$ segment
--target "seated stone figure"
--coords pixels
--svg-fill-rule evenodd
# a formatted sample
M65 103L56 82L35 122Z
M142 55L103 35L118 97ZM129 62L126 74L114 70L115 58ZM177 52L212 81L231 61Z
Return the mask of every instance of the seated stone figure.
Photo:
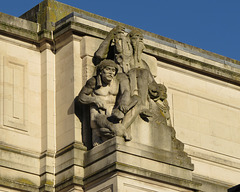
M95 54L96 62L95 64L98 64L98 62L104 59L110 59L115 61L118 65L119 72L126 73L130 70L130 63L132 59L132 54L133 50L130 42L130 38L127 36L125 36L124 32L125 28L121 26L117 26L111 30L105 39L101 44Z
M143 41L143 35L140 30L132 30L129 34L125 35L124 31L124 27L118 26L112 29L106 38L101 44L98 50L96 51L95 56L98 60L102 60L106 58L113 60L117 63L120 73L126 75L129 80L129 88L130 92L129 105L122 105L119 107L120 111L113 110L113 116L117 117L122 120L121 123L126 129L134 122L138 115L139 115L145 119L152 116L151 112L149 109L148 92L148 88L149 84L157 90L158 86L151 73L148 64L143 61L142 58L143 49L145 48ZM119 112L123 112L122 116ZM124 106L128 106L125 109Z
M138 98L138 102L137 103L134 107L131 113L127 113L124 118L122 123L126 129L128 129L130 125L134 122L137 116L139 115L144 119L146 120L153 115L149 107L149 98L148 87L150 86L154 88L157 93L159 91L159 87L155 80L154 79L150 71L148 64L143 61L142 58L143 51L145 47L143 41L143 35L140 30L135 29L130 32L127 36L129 40L131 47L132 55L131 53L131 58L129 64L130 64L130 68L128 72L125 74L128 76L129 80L130 90L130 94L131 98Z
M165 86L156 82L151 72L149 66L152 64L147 60L142 59L143 51L145 47L143 41L143 35L140 30L133 30L126 35L124 27L117 26L111 30L96 52L93 61L96 66L97 74L88 80L80 92L78 98L81 103L90 105L90 124L92 132L92 143L94 147L113 137L118 136L122 137L127 141L131 141L137 143L142 143L159 149L173 152L179 156L186 156L183 150L183 145L180 141L176 139L176 134L174 128L172 127L167 99L167 90Z
M78 97L79 101L83 104L90 104L90 116L91 120L90 125L92 129L92 138L93 146L97 146L106 140L114 136L123 136L128 141L128 136L126 135L124 126L120 123L111 115L113 110L118 111L121 115L123 112L118 109L122 108L126 109L130 100L129 99L130 95L129 88L129 80L125 74L118 74L118 67L114 61L105 59L97 67L97 75L90 78L80 92ZM124 115L123 113L122 117L122 119Z

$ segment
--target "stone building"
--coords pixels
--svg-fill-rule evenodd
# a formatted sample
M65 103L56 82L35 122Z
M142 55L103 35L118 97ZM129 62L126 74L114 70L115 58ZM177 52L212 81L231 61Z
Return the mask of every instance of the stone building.
M91 131L89 119L89 106L80 104L77 100L79 92L85 84L96 72L94 62L95 55L100 45L112 29L118 25L124 26L126 35L135 28L58 2L54 0L45 0L18 18L0 12L0 168L0 191L63 191L106 192L110 191L139 192L145 191L160 192L190 191L223 192L232 187L239 184L240 168L240 62L223 56L219 55L145 31L140 30L144 37L143 41L145 46L142 55L142 60L149 65L149 70L157 83L164 84L167 90L171 121L172 125L161 128L151 126L137 117L137 123L131 125L132 141L125 141L123 137L116 136L93 148L91 141Z

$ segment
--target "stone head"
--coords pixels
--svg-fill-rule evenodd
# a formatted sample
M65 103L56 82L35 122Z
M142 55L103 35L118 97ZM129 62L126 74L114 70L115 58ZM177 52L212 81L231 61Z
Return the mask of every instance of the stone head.
M162 84L158 84L152 83L154 84L149 84L148 90L149 88L149 94L150 98L154 100L155 101L159 100L163 101L163 100L167 99L167 91L166 87Z
M117 39L122 39L124 35L125 30L126 29L122 26L119 25L115 27L114 30L114 38Z
M112 60L106 59L101 62L100 63L97 67L97 75L100 75L103 82L107 84L108 84L112 81L113 77L117 74L118 70L118 65Z
M160 100L162 100L163 102L163 100L167 99L167 89L164 84L158 84L159 88L159 96Z
M143 45L143 35L141 31L137 29L132 30L129 34L128 34L132 45L134 49L136 46L138 46L139 43L142 43Z

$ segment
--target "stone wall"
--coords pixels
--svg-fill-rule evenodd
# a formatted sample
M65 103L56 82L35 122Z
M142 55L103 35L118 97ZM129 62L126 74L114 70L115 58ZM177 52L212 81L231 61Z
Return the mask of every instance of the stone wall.
M150 70L158 83L163 83L167 88L172 123L175 130L177 139L184 143L186 152L194 165L194 171L185 161L181 166L173 163L166 165L169 160L167 151L158 151L156 140L144 138L144 134L152 135L142 128L142 137L126 143L118 138L108 141L98 148L91 149L91 135L88 110L87 106L77 106L76 97L85 83L95 72L93 61L94 54L105 37L114 26L121 24L129 31L135 28L50 0L44 2L23 15L21 19L1 13L0 18L0 145L0 190L11 191L23 190L28 191L94 191L98 190L109 191L144 191L148 190L157 191L215 191L222 192L235 185L239 184L240 170L239 150L240 108L240 62L156 35L143 30L145 47L143 58L149 64ZM48 6L57 6L66 11L59 11L54 18L54 12L48 13L52 16L41 15ZM31 23L30 17L36 10L40 16Z

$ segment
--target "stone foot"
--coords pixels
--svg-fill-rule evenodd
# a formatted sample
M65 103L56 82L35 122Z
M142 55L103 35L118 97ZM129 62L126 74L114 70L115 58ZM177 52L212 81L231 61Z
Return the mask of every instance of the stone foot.
M109 139L115 136L114 132L108 128L100 128L99 131L100 129L100 134L105 137Z

